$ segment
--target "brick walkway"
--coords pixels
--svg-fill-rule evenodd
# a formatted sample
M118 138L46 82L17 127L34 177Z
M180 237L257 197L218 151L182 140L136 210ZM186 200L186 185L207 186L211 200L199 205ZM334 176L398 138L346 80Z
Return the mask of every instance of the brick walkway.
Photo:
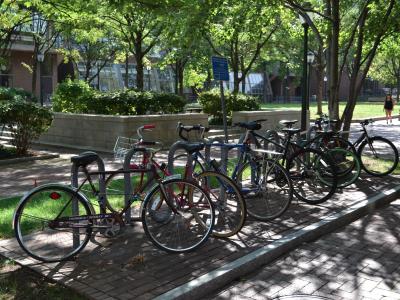
M400 200L396 200L389 206L373 213L312 243L307 244L293 251L272 263L243 278L209 297L215 299L271 299L281 296L300 294L322 296L335 300L342 299L400 299L400 233L398 229L400 221Z
M256 249L319 220L328 214L342 210L349 205L365 199L386 187L393 187L400 184L400 178L396 177L378 178L365 177L354 185L336 194L334 198L320 206L311 206L295 201L282 218L270 223L265 223L248 220L245 227L238 235L226 240L218 239L211 239L200 249L192 253L179 255L167 254L154 248L144 235L141 225L136 223L133 227L128 227L124 233L116 238L107 240L97 236L88 245L84 252L74 261L52 264L43 264L26 257L22 252L14 239L0 241L0 254L7 256L51 278L78 290L84 294L97 299L147 299L152 298L222 266Z

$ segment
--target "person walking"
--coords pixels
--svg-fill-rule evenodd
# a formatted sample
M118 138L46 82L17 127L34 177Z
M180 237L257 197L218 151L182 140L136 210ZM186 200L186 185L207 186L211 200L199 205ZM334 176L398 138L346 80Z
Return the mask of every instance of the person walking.
M392 97L392 95L388 94L385 99L384 104L384 109L386 113L386 120L387 124L389 124L389 120L392 125L392 111L394 107L394 101Z

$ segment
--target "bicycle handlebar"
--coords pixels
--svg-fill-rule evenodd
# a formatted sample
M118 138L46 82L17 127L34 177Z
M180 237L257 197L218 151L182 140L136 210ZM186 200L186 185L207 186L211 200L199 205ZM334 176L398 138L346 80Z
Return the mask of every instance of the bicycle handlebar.
M143 140L143 133L142 135L143 130L150 130L155 128L156 126L153 124L146 124L148 125L144 125L137 128L137 133L139 140Z
M188 137L183 136L183 131L187 132L188 133L193 130L199 131L200 133L201 138L204 138L204 133L209 131L211 129L208 127L206 127L200 124L194 125L184 125L180 122L178 122L177 127L177 129L179 137L185 141L188 141Z

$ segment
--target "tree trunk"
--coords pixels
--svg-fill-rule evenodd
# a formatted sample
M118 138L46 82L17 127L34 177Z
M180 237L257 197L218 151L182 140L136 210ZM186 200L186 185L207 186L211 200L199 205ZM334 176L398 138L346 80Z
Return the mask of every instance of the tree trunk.
M176 95L180 94L179 93L179 82L178 65L178 61L176 61L175 63L174 74L175 72L174 85L174 90Z
M322 103L324 88L324 82L323 78L324 78L323 68L317 67L315 70L316 70L317 78L317 84L316 82L317 88L317 100L316 98L317 104L317 115L321 115L320 116L323 114L322 107Z
M235 95L239 93L240 79L238 74L238 70L234 70L233 73L234 71L234 79L233 94L235 94Z
M130 88L129 87L129 56L128 52L126 52L125 57L125 73L124 84L126 89Z
M332 15L331 13L332 21L332 33L330 45L330 59L329 94L329 99L330 117L334 119L339 119L339 98L338 100L339 86L340 84L338 80L339 74L338 75L339 65L339 36L340 28L339 5L339 1L331 1L331 7Z
M144 88L144 70L143 57L139 55L135 55L136 61L136 70L137 74L136 81L136 88L140 90L143 90Z
M184 94L184 68L183 64L180 64L179 67L178 71L179 77L179 87L178 91L180 96L183 96Z

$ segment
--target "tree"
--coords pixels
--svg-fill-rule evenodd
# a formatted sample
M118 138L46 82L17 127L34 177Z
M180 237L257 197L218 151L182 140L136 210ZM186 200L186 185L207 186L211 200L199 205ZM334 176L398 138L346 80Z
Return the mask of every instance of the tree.
M216 55L227 57L230 67L233 72L234 81L233 94L239 93L240 82L244 91L244 81L247 75L252 68L259 57L262 50L275 32L279 27L281 23L280 16L280 7L271 1L265 0L245 1L223 0L219 5L214 7L210 12L209 22L207 30L204 35Z
M136 87L141 90L143 90L144 84L144 73L145 59L156 45L162 32L165 28L165 24L162 17L151 9L135 2L130 3L126 2L121 6L115 7L111 6L104 10L104 17L111 22L109 24L119 35L119 39L125 43L130 54L134 56L136 63L136 71L137 75L136 80Z
M397 91L396 96L396 101L399 102L400 96L400 55L399 57L400 49L400 33L396 33L392 36L387 38L382 44L380 48L376 58L371 68L370 74L372 78L377 80L390 86L391 88L395 86Z

